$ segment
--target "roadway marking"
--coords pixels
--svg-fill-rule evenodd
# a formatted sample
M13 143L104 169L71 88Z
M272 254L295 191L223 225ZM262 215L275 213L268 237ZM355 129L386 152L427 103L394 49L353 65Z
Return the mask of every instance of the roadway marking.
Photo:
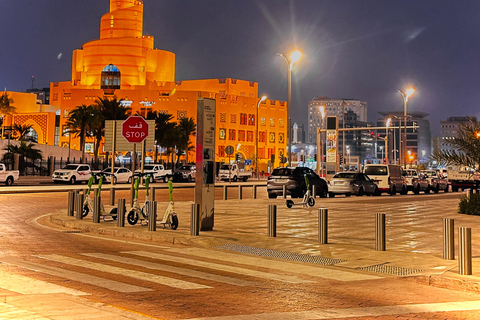
M282 261L278 259L274 261L268 259L240 254L229 253L218 250L212 250L197 248L192 249L186 248L180 250L172 248L164 250L180 253L203 257L212 257L215 259L243 264L253 265L255 266L301 274L328 279L343 281L376 280L384 278L385 277L378 276L339 270L322 266L315 266L304 264L300 264Z
M129 293L137 292L154 291L151 289L132 285L87 274L54 267L30 262L22 261L11 258L2 258L2 261L14 265L27 269L67 279L92 285L105 288L113 291ZM55 291L49 292L45 289L46 287L43 283L38 292L32 291L19 292L25 294L48 293L56 293ZM18 283L11 281L13 282L8 282L13 289L6 289L18 292ZM3 283L4 277L5 276L1 275L0 282L0 287L6 288ZM30 285L34 285L33 279L27 278L26 282ZM61 293L66 291L57 291ZM70 293L70 294L79 295L79 294ZM80 294L86 295L86 293L82 293ZM75 291L77 290L69 289Z
M81 267L98 271L120 275L133 278L156 283L180 289L207 289L212 287L203 285L185 281L162 276L116 267L84 260L72 258L60 255L52 254L53 255L37 256L40 258Z
M112 255L100 253L83 253L82 255L128 264L143 267L148 269L159 270L167 272L174 273L197 278L219 282L225 283L238 286L252 286L256 284L250 281L246 281L228 277L202 272L190 269L175 267L146 261L119 256Z
M87 293L73 289L51 283L33 278L14 274L0 270L0 287L7 290L23 294L48 294L63 293L78 296L84 295L88 295ZM2 257L2 262L5 262L9 264L13 264L3 258ZM24 267L20 265L16 264L22 267Z
M198 260L194 260L190 258L176 257L169 255L148 252L142 251L130 251L121 253L125 253L139 256L157 259L175 262L190 265L198 266L216 270L224 271L239 274L260 278L268 279L273 280L290 283L313 283L313 281L300 279L296 277L292 276L284 275L276 275L276 274L259 271L238 267L229 266L216 263L207 262ZM182 248L178 253L184 253ZM210 250L209 252L210 256L212 253ZM216 252L215 255L216 258Z
M480 300L475 301L453 302L442 303L416 304L388 306L340 309L332 309L312 311L277 313L263 314L240 315L230 316L208 317L198 318L190 318L187 320L304 320L316 320L333 319L354 318L412 314L423 313L445 312L460 311L480 310Z

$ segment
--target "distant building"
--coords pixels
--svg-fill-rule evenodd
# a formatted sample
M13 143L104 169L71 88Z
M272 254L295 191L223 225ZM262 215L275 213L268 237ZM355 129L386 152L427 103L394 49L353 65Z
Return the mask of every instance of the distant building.
M292 140L292 144L303 143L305 143L305 131L304 124L297 125L299 124L295 123L294 122L292 129L292 136L291 134Z
M36 94L37 98L37 103L45 105L46 104L47 106L50 102L50 88L48 87L40 89L35 88L26 90L27 93L31 93Z
M440 121L441 129L441 138L440 149L442 152L456 150L448 144L448 141L456 137L456 133L459 128L461 123L469 122L470 118L476 121L478 118L471 116L453 116L448 118L444 121Z

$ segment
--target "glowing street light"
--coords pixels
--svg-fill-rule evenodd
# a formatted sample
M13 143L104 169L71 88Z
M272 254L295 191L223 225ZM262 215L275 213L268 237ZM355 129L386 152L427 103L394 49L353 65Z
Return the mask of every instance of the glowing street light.
M291 95L292 95L291 91L292 83L291 85L292 79L292 71L294 63L298 61L301 58L302 54L300 51L296 50L287 58L286 56L280 53L276 54L283 58L287 65L288 79L288 91L287 114L287 139L288 159L288 163L291 167L291 109Z
M258 163L259 159L258 154L259 134L258 124L259 120L259 107L261 103L267 99L267 95L263 95L259 100L257 104L256 115L256 150L255 154L256 172L256 176L258 180Z
M386 122L386 129L385 144L385 148L386 162L388 165L389 161L388 145L388 141L389 129L388 129L391 124L392 120L391 118L388 118ZM383 161L383 157L382 155L382 159Z
M406 128L407 108L407 103L410 96L415 92L415 88L408 88L405 93L400 90L396 90L402 95L404 103L404 128L403 147L402 152L401 154L403 162L403 166L405 169L406 165L405 156L407 146L406 137Z

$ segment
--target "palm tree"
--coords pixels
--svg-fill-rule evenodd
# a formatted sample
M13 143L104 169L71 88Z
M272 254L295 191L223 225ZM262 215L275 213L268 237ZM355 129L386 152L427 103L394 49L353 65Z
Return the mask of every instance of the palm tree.
M196 132L196 125L193 118L187 118L183 117L185 118L181 118L177 126L180 134L178 137L177 148L177 159L176 163L178 164L180 159L181 154L185 151L187 156L187 162L188 160L188 151L193 150L194 147L191 144L190 140L190 136Z
M452 139L444 140L448 145L452 146L454 150L446 150L444 151L438 150L433 153L432 159L437 161L440 164L449 165L464 166L475 169L476 171L480 171L480 123L476 120L469 117L469 121L464 123L460 123L456 136Z
M32 125L24 125L14 124L13 127L14 135L16 139L22 141L26 141L26 136L30 131L32 129Z
M85 159L85 142L87 135L91 135L91 131L95 124L94 115L96 114L96 110L95 106L91 105L88 106L83 104L84 105L78 106L69 112L68 118L66 123L69 128L70 134L75 134L75 136L80 137L80 143L82 154L82 163Z
M0 114L2 121L2 130L1 134L3 139L4 133L4 117L7 115L11 115L15 112L16 108L10 104L14 103L13 102L13 101L14 100L9 98L7 92L5 91L0 97Z
M19 168L25 168L26 159L29 159L33 161L37 160L42 159L42 155L40 150L34 148L35 144L31 143L28 144L24 141L20 141L20 144L17 146L10 144L4 149L8 152L4 154L3 160L7 162L12 162L15 154L19 154Z
M162 113L155 111L148 111L146 118L148 120L155 120L155 137L156 145L159 145L165 148L167 143L166 140L167 131L172 129L172 125L170 121L174 118L171 114L166 113ZM157 150L155 150L155 162L157 159Z

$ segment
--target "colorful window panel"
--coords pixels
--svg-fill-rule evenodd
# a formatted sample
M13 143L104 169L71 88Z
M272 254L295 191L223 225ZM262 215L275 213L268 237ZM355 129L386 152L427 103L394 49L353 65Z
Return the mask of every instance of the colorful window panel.
M247 141L254 141L254 135L253 131L247 131Z
M261 126L266 126L266 118L265 117L261 117L261 123L260 121Z
M284 126L284 120L283 119L279 119L279 127L283 128Z
M266 142L266 132L262 131L260 131L259 134L259 142Z
M231 123L236 123L236 114L231 114Z
M232 129L229 129L229 140L231 140L235 141L236 139L236 130Z
M219 139L221 140L225 140L226 138L226 130L225 128L221 128L219 131Z
M275 119L274 118L270 118L270 125L271 127L275 127Z
M269 135L269 142L274 143L275 141L275 134L274 132L270 132Z
M245 141L245 131L243 130L239 130L238 133L238 141Z
M225 157L225 146L219 146L218 152L218 156L221 157Z

